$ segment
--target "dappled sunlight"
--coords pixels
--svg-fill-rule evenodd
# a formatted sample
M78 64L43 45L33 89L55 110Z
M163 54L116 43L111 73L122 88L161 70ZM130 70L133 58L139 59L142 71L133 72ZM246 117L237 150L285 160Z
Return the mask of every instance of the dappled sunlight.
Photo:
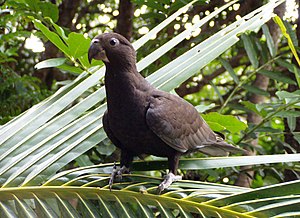
M35 35L31 34L30 38L27 38L25 41L25 48L32 50L32 51L37 53L45 51L45 48L43 42L39 39L41 38L36 37Z

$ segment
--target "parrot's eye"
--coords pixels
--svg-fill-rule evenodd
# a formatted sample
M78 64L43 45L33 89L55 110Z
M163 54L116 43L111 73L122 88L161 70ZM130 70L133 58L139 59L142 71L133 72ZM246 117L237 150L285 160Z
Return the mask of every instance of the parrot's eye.
M93 39L92 42L92 44L96 44L99 43L99 39Z
M115 38L111 38L110 41L110 45L115 46L119 44L119 40Z

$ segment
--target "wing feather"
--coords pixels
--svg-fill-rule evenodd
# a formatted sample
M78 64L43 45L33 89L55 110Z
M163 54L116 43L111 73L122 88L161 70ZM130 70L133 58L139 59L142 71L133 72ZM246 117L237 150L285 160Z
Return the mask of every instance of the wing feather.
M146 113L146 122L150 129L167 144L174 149L183 153L198 150L206 154L216 156L223 156L228 155L229 152L241 152L241 149L235 147L217 138L215 133L214 133L192 105L180 98L174 95L160 91L156 91L149 99L149 107Z

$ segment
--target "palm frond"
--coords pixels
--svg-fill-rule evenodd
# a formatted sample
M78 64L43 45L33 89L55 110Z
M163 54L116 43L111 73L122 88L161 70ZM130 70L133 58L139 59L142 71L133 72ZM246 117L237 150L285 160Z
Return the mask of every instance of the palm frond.
M128 217L147 217L164 216L171 217L175 216L191 217L196 214L205 217L278 217L286 215L299 215L300 211L299 207L300 195L299 181L288 182L260 188L258 189L252 189L233 186L210 183L190 181L180 181L173 184L172 187L161 195L157 195L156 188L162 179L158 178L136 175L125 175L120 183L114 184L114 190L110 191L107 185L108 179L107 175L94 173L90 174L86 174L70 180L62 178L56 187L54 183L42 186L32 187L2 188L0 192L1 217L57 217L61 216L66 217L78 217L85 213L84 217L123 217L124 213Z

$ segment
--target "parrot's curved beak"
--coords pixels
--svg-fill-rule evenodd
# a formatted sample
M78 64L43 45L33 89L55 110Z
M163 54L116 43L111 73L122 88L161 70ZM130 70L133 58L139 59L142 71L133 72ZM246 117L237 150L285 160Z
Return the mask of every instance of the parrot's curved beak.
M92 61L92 59L101 60L109 63L109 61L106 55L105 49L100 45L100 40L95 38L95 39L92 40L90 47L88 51L88 59L90 64Z

